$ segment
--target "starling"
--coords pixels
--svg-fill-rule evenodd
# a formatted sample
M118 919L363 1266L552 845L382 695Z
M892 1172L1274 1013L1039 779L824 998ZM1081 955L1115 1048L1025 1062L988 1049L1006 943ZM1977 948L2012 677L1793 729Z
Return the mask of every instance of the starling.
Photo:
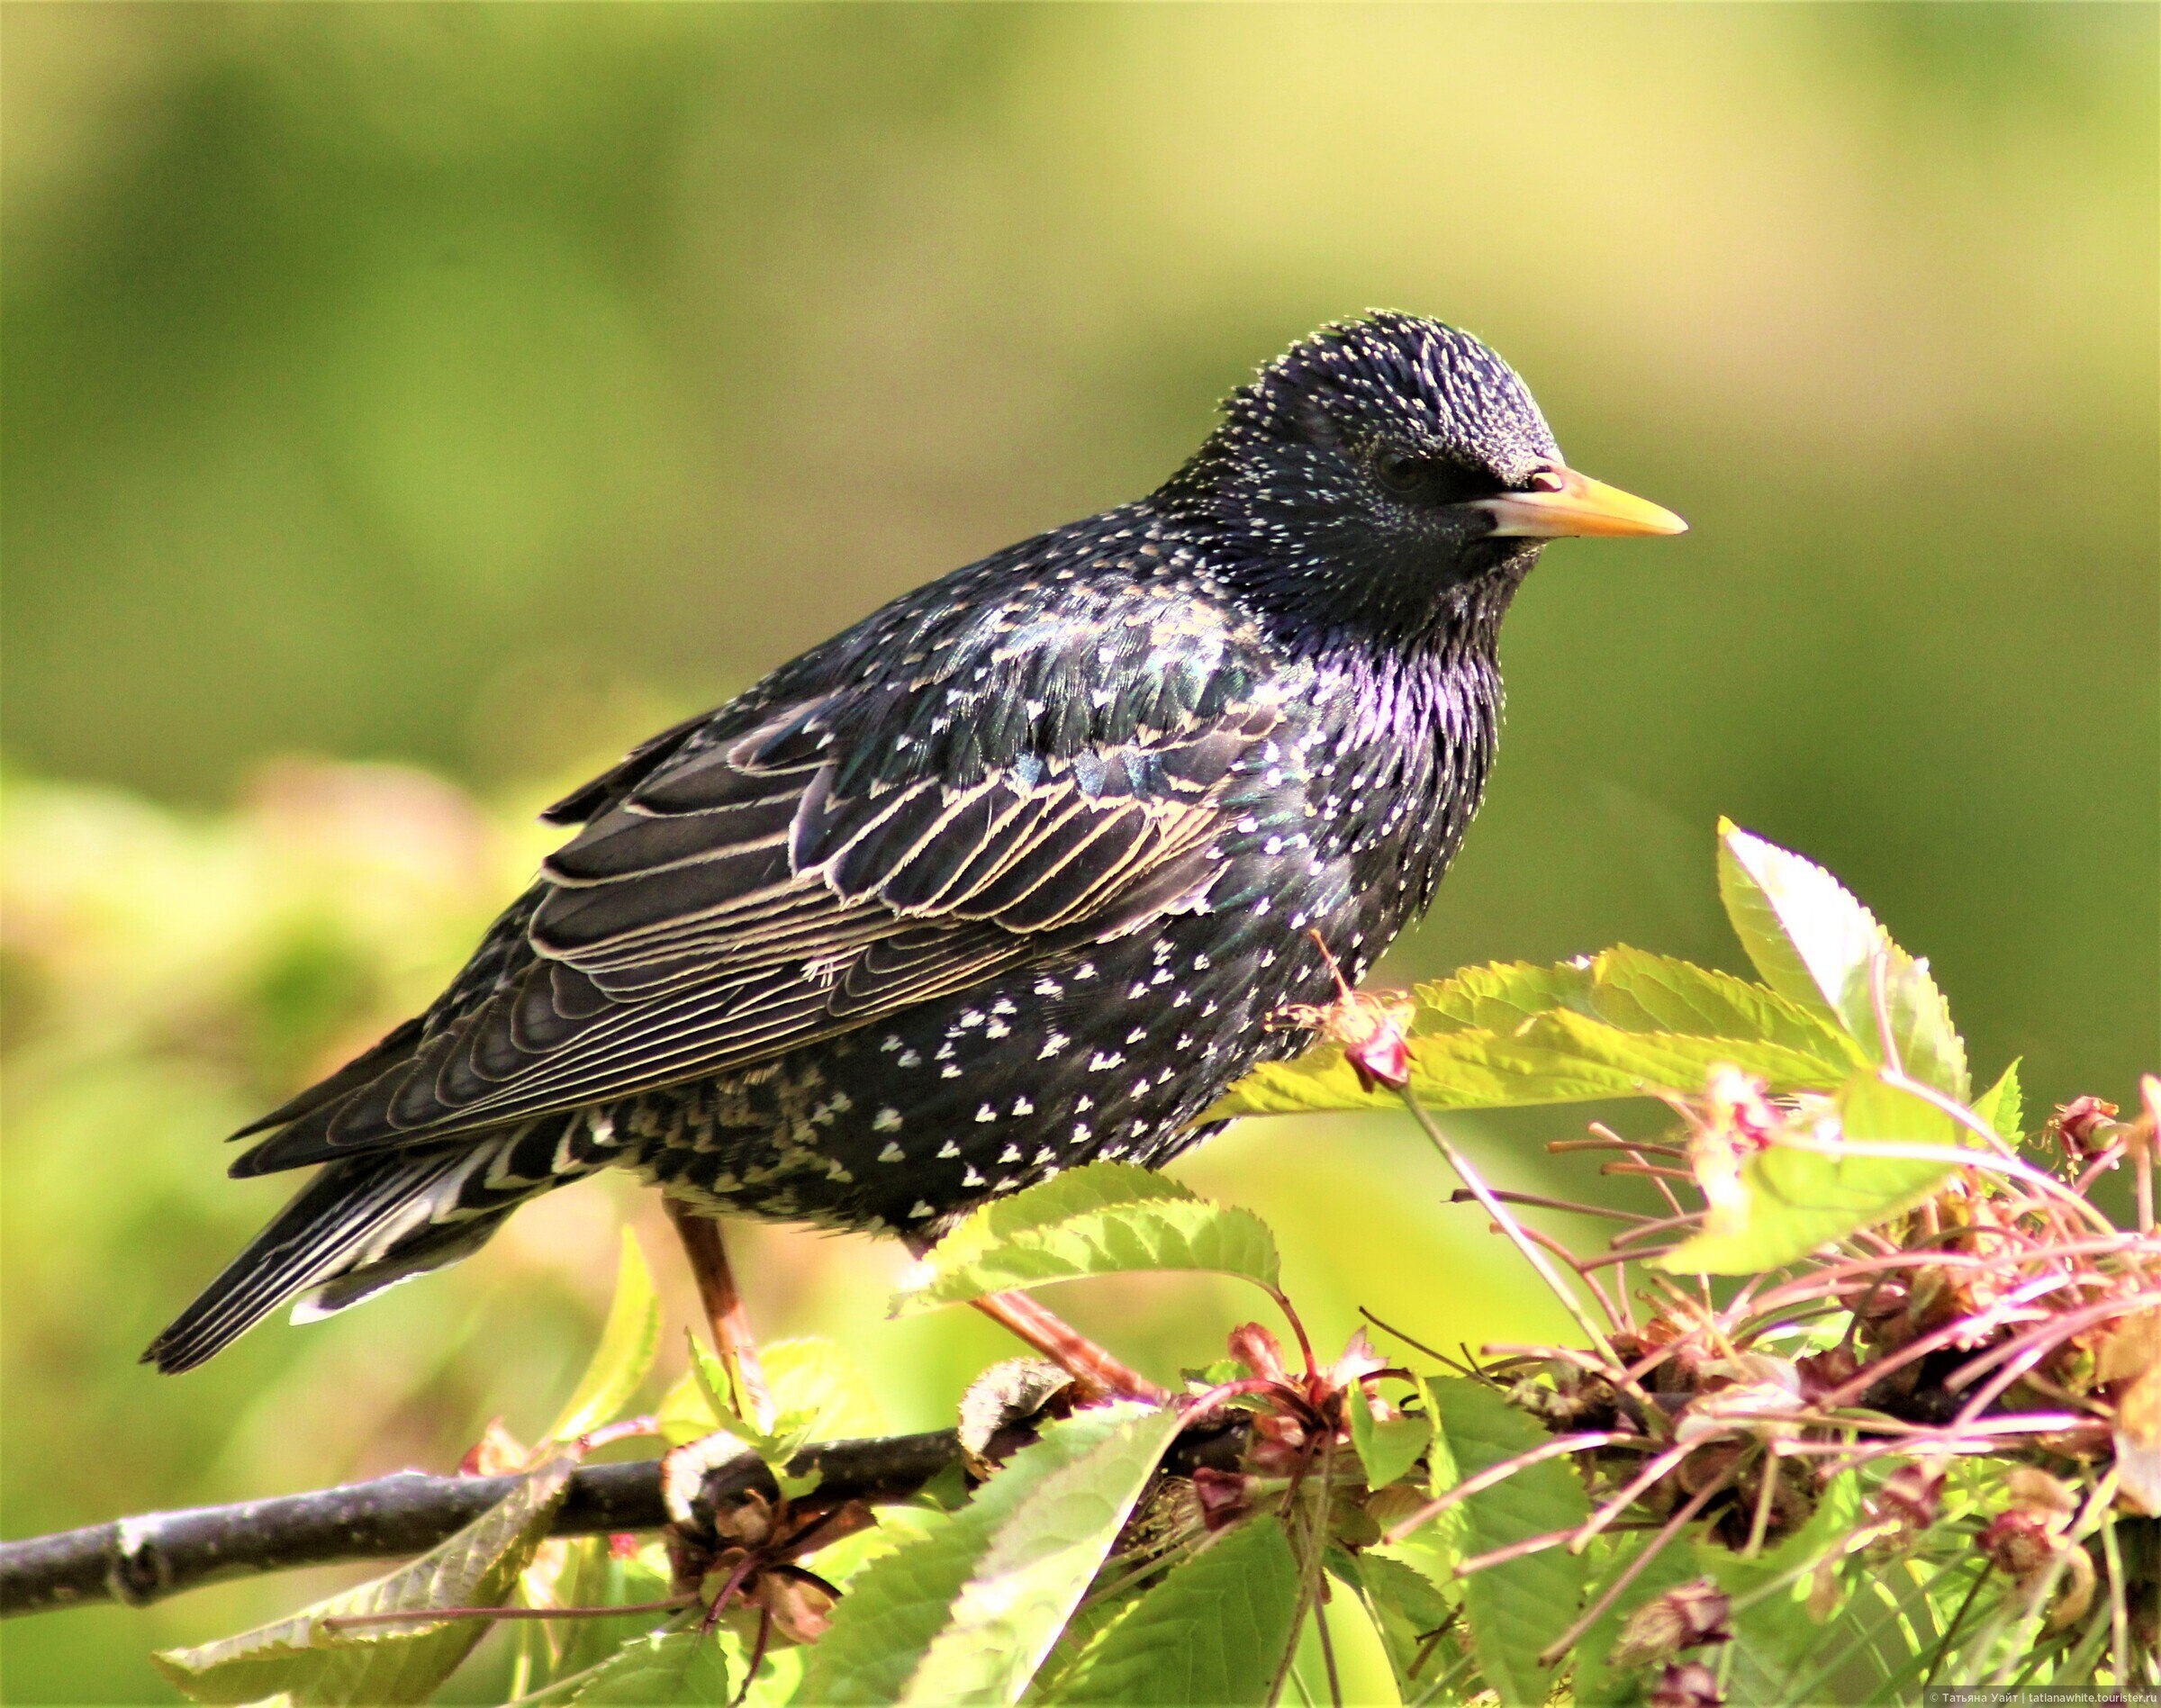
M1551 537L1678 533L1677 517L1569 471L1522 380L1477 339L1431 320L1383 312L1321 329L1235 392L1201 449L1152 495L1010 547L892 601L717 709L660 733L545 815L577 827L429 1009L248 1128L237 1177L318 1165L320 1171L144 1355L167 1372L194 1367L287 1300L303 1321L475 1251L520 1203L606 1166L625 1166L695 1210L929 1240L977 1204L1097 1158L1159 1166L1207 1135L1196 1118L1241 1074L1301 1046L1271 1016L1333 998L1338 967L1354 981L1432 898L1480 801L1501 720L1496 632L1515 592Z

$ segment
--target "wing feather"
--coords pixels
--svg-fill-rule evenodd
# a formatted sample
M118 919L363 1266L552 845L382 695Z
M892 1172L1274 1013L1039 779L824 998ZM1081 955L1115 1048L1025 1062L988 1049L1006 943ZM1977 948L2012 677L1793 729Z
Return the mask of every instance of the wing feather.
M556 809L587 819L420 1029L379 1050L380 1071L354 1067L285 1107L283 1126L242 1156L234 1171L253 1174L389 1146L434 1144L517 1120L754 1063L1196 905L1222 868L1223 791L1233 765L1275 726L1274 709L1252 705L1065 753L1026 752L1001 769L982 770L974 748L959 781L945 773L843 788L854 767L845 718L830 695L773 707L736 733L680 726Z

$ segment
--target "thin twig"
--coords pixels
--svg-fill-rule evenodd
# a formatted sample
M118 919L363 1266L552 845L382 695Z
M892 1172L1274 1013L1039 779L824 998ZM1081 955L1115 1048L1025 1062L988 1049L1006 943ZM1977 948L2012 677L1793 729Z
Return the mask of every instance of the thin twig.
M147 1605L188 1589L238 1577L351 1560L415 1556L434 1547L517 1491L521 1477L441 1477L409 1472L312 1493L227 1505L145 1514L47 1536L0 1542L0 1618L104 1601ZM797 1475L820 1474L818 1488L800 1502L814 1508L856 1499L877 1504L905 1500L960 1458L957 1438L950 1432L822 1444L805 1449L790 1468ZM553 1536L574 1536L659 1530L670 1522L662 1492L661 1460L642 1460L576 1469L548 1529ZM769 1472L747 1452L707 1474L699 1499L715 1505L753 1488L776 1495Z
M1402 1100L1442 1157L1557 1297L1579 1328L1638 1401L1655 1428L1658 1414L1648 1396L1625 1381L1625 1367L1603 1332L1540 1247L1525 1235L1520 1225L1448 1137L1407 1084L1399 1089Z
M1738 1467L1731 1467L1688 1500L1643 1548L1599 1597L1539 1658L1542 1665L1551 1666L1557 1663L1628 1586L1704 1507L1732 1481Z
M1644 1443L1648 1438L1623 1432L1593 1432L1553 1438L1539 1446L1489 1467L1460 1482L1385 1532L1381 1539L1386 1545L1397 1543L1460 1501L1496 1485L1522 1470L1550 1459L1611 1445Z
M429 1623L448 1620L534 1621L611 1617L678 1610L699 1604L696 1595L685 1595L658 1600L615 1605L568 1606L497 1606L450 1607L332 1615L321 1618L315 1622L326 1631L389 1623Z
M1638 1213L1627 1211L1614 1206L1595 1205L1573 1200L1496 1188L1493 1195L1503 1202L1531 1207L1549 1209L1587 1216L1641 1224L1652 1220ZM1451 1203L1476 1202L1476 1195L1468 1188L1457 1188L1451 1195Z

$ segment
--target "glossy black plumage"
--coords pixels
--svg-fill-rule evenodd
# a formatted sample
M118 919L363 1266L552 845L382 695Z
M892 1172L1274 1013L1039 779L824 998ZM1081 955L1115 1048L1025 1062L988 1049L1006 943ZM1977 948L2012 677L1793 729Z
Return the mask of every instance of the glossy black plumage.
M1203 450L1152 497L1025 541L896 601L719 709L663 733L548 814L579 826L428 1014L254 1125L235 1174L327 1166L146 1355L170 1370L194 1364L289 1297L327 1311L474 1249L523 1199L612 1162L715 1210L927 1237L974 1203L1098 1156L1159 1163L1200 1137L1192 1121L1242 1071L1304 1041L1266 1023L1280 1007L1333 994L1318 935L1354 980L1432 896L1478 803L1498 734L1497 625L1542 540L1501 534L1480 498L1549 490L1559 453L1521 382L1475 339L1428 321L1386 315L1316 333L1237 394Z

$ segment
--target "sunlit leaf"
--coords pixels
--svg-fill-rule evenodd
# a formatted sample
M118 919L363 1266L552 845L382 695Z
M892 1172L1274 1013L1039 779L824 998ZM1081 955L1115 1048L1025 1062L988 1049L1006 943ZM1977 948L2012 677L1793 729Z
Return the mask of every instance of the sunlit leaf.
M806 1418L806 1440L821 1441L867 1438L881 1434L887 1428L882 1407L870 1382L842 1347L828 1339L809 1336L765 1342L759 1350L766 1381L778 1414Z
M1430 1416L1414 1414L1386 1419L1376 1418L1372 1407L1379 1401L1361 1385L1354 1387L1345 1402L1352 1439L1370 1489L1379 1489L1396 1482L1412 1468L1431 1440L1433 1424Z
M632 1231L626 1226L621 1233L621 1249L614 1298L593 1357L563 1412L543 1439L567 1441L615 1419L650 1372L657 1351L661 1330L661 1310L652 1278Z
M654 1543L626 1557L618 1556L607 1536L595 1536L566 1541L563 1567L549 1589L553 1604L563 1606L608 1606L658 1601L672 1594L672 1577L662 1547ZM645 1613L548 1622L548 1633L558 1646L549 1676L566 1677L601 1662L623 1644L648 1633L664 1615Z
M1085 1410L1049 1426L1040 1440L1017 1452L953 1518L863 1569L835 1612L833 1626L813 1649L802 1700L827 1704L1014 1699L1049 1649L1177 1428L1176 1414L1129 1403Z
M1844 1616L1823 1621L1810 1612L1811 1565L1840 1557L1860 1518L1858 1478L1848 1472L1815 1490L1816 1507L1806 1523L1750 1559L1709 1541L1695 1546L1696 1570L1709 1577L1735 1601L1733 1684L1737 1697L1767 1703L1790 1700L1789 1689L1811 1666L1846 1644L1856 1633L1857 1622L1877 1626L1881 1608L1871 1597L1848 1603ZM1887 1627L1878 1636L1893 1635Z
M2001 1137L2015 1145L2022 1136L2023 1107L2018 1060L2012 1062L1995 1083L1970 1103L1971 1112Z
M1922 963L1900 949L1870 912L1820 866L1721 820L1718 884L1731 920L1750 958L1774 990L1826 1014L1843 1026L1872 1061L1884 1061L1881 1035L1886 1025L1902 1066L1915 1078L1957 1098L1968 1095L1965 1045L1951 1024L1947 1003ZM1879 1024L1876 997L1879 962L1884 1017Z
M900 1701L930 1708L958 1702L1012 1703L1018 1699L1103 1562L1180 1426L1178 1411L1168 1408L1134 1414L1073 1463L1047 1476L1021 1508L1001 1525L951 1608L951 1622L933 1640Z
M1666 1546L1641 1568L1586 1631L1575 1649L1573 1691L1575 1708L1635 1708L1646 1699L1651 1680L1642 1669L1617 1669L1610 1663L1614 1648L1629 1616L1642 1605L1678 1586L1701 1577L1694 1549L1684 1540ZM1595 1593L1601 1593L1636 1566L1651 1538L1632 1535L1607 1551Z
M1840 1156L1777 1144L1748 1159L1741 1169L1741 1192L1735 1205L1713 1209L1704 1230L1651 1264L1676 1273L1727 1274L1750 1273L1793 1262L1817 1247L1898 1214L1928 1196L1950 1170L1947 1163L1864 1155ZM1945 1112L1911 1093L1886 1086L1872 1072L1858 1073L1840 1093L1839 1126L1846 1141L1955 1146L1962 1133Z
M158 1652L151 1658L171 1684L195 1702L232 1704L286 1692L295 1705L370 1704L423 1702L487 1632L487 1622L469 1619L324 1629L321 1621L335 1616L502 1604L541 1540L568 1484L572 1465L566 1459L528 1476L511 1496L444 1542L400 1569L253 1631L197 1647Z
M1554 1683L1554 1670L1538 1666L1536 1655L1560 1636L1578 1613L1587 1577L1587 1563L1557 1546L1477 1572L1460 1580L1465 1622L1480 1672L1505 1704L1544 1703ZM1578 1525L1589 1515L1589 1501L1578 1473L1566 1459L1550 1459L1531 1466L1461 1502L1465 1555L1479 1555L1537 1535ZM1467 1378L1436 1376L1424 1384L1436 1411L1436 1438L1444 1441L1458 1477L1466 1478L1548 1441L1547 1432L1489 1387Z
M1626 1031L1704 1036L1775 1044L1840 1070L1854 1064L1858 1053L1845 1032L1806 1007L1766 986L1670 957L1623 946L1605 951L1592 959L1590 1002L1593 1016Z
M1291 1640L1299 1601L1299 1571L1279 1521L1270 1515L1240 1525L1216 1538L1137 1596L1090 1646L1044 1701L1057 1703L1164 1705L1261 1703Z
M1368 1550L1359 1557L1358 1586L1397 1683L1406 1702L1447 1668L1439 1635L1450 1626L1457 1604L1439 1585L1405 1560Z
M1006 1289L1086 1276L1145 1270L1207 1270L1239 1275L1272 1289L1279 1279L1279 1259L1272 1234L1248 1211L1210 1203L1153 1170L1117 1163L1097 1163L1072 1170L974 1211L929 1253L894 1303L894 1315L904 1315Z
M1700 1092L1711 1068L1729 1063L1761 1079L1773 1092L1818 1089L1837 1083L1848 1066L1771 1041L1626 1031L1569 1008L1532 1017L1506 1034L1478 1030L1412 1035L1411 1089L1428 1107L1455 1109L1505 1107ZM1263 1064L1206 1112L1206 1117L1401 1107L1395 1092L1363 1088L1339 1049L1328 1046L1286 1063Z
M724 1704L733 1700L728 1652L736 1646L721 1633L701 1633L694 1621L685 1626L631 1639L606 1658L517 1704L515 1708L677 1708L677 1704Z
M1525 962L1497 962L1461 969L1446 979L1416 987L1417 1008L1412 1032L1416 1035L1461 1030L1510 1033L1539 1014L1563 1008L1592 1015L1592 963L1586 959L1549 966Z

